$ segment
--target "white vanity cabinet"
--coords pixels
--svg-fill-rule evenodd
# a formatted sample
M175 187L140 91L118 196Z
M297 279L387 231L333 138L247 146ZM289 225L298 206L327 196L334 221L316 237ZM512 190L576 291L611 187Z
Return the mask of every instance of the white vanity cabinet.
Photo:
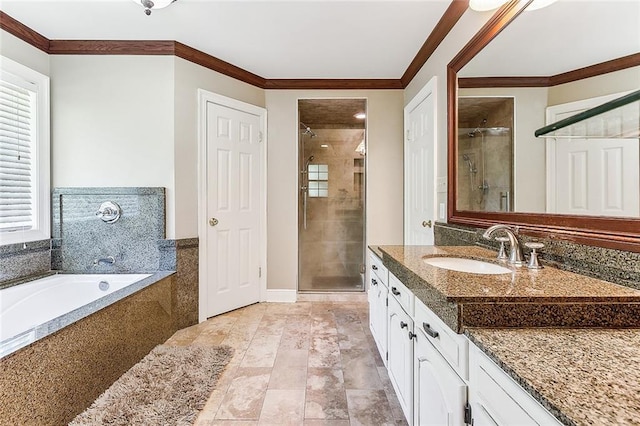
M562 425L559 421L476 346L471 343L469 352L470 374L469 386L471 391L469 396L471 408L471 416L473 417L475 426L488 425L551 426Z
M536 425L553 426L562 424L517 383L462 334L457 334L420 300L393 274L382 263L381 259L371 252L369 256L370 267L369 282L370 326L374 339L387 368L390 379L408 423L417 426L462 426L472 424L476 426L519 426Z
M415 299L414 380L414 417L413 422L415 426L434 425L461 426L465 424L465 407L467 403L468 387L463 377L467 378L468 368L467 358L468 348L468 341L466 337L455 333L447 326L430 310L420 301Z
M387 307L388 289L387 285L388 279L388 271L379 258L373 252L369 252L369 283L368 290L369 312L369 323L371 332L385 366L387 366L387 360L386 356L387 348L387 334L388 318Z
M413 342L414 322L411 315L413 310L413 295L393 274L389 272L389 285L390 291L388 311L388 374L406 418L410 424L413 417L413 386L414 382L413 371Z

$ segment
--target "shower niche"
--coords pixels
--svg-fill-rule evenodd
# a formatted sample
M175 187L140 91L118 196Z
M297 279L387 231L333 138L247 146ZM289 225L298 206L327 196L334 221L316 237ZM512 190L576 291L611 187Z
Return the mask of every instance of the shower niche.
M355 116L366 113L366 99L303 99L298 101L299 123L298 143L299 185L298 220L298 290L302 292L325 292L364 291L365 219L365 185L366 163L365 158L366 120Z
M514 172L513 167L514 145L513 135L514 111L514 97L459 97L458 135L457 206L458 210L494 212L509 212L514 210Z

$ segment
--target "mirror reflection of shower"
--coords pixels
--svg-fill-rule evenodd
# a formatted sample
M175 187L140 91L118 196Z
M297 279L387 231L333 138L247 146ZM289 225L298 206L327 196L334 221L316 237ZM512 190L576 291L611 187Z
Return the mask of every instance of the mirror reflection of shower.
M306 292L364 291L365 228L365 189L366 121L355 116L359 113L366 113L366 99L300 99L298 103L298 162L299 184L298 221L298 291Z
M513 122L514 102L513 98L479 97L460 97L458 138L458 168L457 191L458 209L477 211L513 211L513 135L512 128Z

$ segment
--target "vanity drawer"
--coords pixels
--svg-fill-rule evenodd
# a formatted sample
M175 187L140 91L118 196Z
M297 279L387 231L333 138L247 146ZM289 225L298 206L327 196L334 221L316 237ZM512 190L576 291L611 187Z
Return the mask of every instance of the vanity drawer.
M442 355L462 379L468 380L468 339L464 335L456 333L449 327L420 300L416 298L415 303L415 329L423 331L423 336L429 340Z
M382 282L386 287L388 283L388 270L383 264L381 259L377 255L370 251L369 255L371 274L372 279L376 278L373 276L374 272L378 280Z
M413 316L414 312L414 295L393 273L389 272L389 292L399 303L402 307L409 315Z

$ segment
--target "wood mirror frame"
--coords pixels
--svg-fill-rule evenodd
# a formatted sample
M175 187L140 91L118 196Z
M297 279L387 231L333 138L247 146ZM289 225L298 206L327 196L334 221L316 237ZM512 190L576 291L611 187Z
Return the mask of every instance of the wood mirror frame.
M636 252L640 252L640 218L617 218L611 217L531 213L462 211L458 210L456 203L457 181L457 101L457 73L507 26L514 21L529 3L518 0L511 0L500 8L492 17L452 60L447 66L448 160L448 191L447 198L448 208L447 217L449 223L478 227L487 227L497 223L502 223L518 226L521 233L536 237L563 240L588 245Z

